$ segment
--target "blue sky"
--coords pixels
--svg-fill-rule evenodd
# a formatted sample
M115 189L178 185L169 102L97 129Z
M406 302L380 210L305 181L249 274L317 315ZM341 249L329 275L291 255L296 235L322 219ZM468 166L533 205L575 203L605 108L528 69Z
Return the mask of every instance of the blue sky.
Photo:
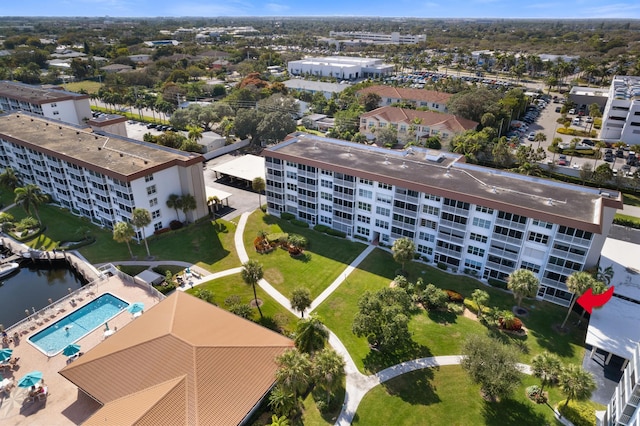
M116 0L17 0L4 0L0 12L4 16L61 16L168 17L191 16L207 17L224 16L361 16L438 18L442 17L461 18L482 18L486 17L509 18L591 18L598 19L609 18L640 19L640 0L614 0L610 3L603 0L405 0L326 0L322 1L300 0Z

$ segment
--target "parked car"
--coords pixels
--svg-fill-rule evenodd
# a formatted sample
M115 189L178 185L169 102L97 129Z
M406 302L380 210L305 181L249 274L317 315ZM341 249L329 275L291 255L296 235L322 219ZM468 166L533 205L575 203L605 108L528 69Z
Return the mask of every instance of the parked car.
M535 140L535 134L536 133L532 132L527 136L527 139L531 141Z
M561 111L561 107L556 107L555 110L556 113L560 113Z
M613 154L608 152L609 153L605 153L604 160L604 161L608 162L612 162L614 161L614 157Z
M589 145L587 146L593 147L595 146L595 142L593 140L587 139L582 139L581 143L584 145Z
M574 119L573 117L572 124L575 125L580 125L581 123L581 121L579 117L575 117Z
M572 114L576 114L576 112L575 108L571 108L568 113L574 115Z
M562 166L566 166L568 165L568 161L566 155L562 154L561 156L560 154L558 161L558 165Z
M637 166L638 164L638 160L635 152L629 152L626 163L627 164L631 166Z
M591 116L587 116L585 121L588 123L592 123L593 122L593 118Z
M617 150L616 151L616 157L620 158L624 158L624 151L623 149L619 149Z

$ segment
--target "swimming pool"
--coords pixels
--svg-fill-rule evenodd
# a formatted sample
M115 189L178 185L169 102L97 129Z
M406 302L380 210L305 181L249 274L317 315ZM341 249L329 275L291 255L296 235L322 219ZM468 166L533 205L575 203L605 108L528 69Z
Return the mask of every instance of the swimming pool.
M128 307L128 303L109 293L106 293L57 321L29 338L29 342L42 352L49 356L53 356L59 353L68 345L75 342L102 325Z

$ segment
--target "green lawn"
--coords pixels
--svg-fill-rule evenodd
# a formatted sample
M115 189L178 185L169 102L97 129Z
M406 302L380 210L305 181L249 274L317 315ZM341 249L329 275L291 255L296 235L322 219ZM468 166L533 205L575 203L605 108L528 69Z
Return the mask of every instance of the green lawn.
M640 207L640 195L636 194L623 193L623 202L628 205Z
M351 331L352 320L357 312L358 297L367 290L374 291L388 286L398 266L393 260L391 254L382 250L374 250L353 274L317 309L324 322L345 344L358 368L365 373L375 372L403 361L420 357L459 354L461 344L466 335L493 332L477 322L464 317L449 314L420 311L412 318L410 324L414 345L391 353L371 351L366 340L355 336ZM530 310L528 317L522 319L529 332L525 338L501 333L495 335L506 343L525 342L518 345L526 345L528 352L521 355L521 362L528 363L532 356L545 350L558 354L567 363L580 363L584 350L581 346L584 341L586 331L584 327L573 330L569 335L559 335L552 330L552 325L561 323L567 309L549 303L527 300L522 304ZM405 266L409 273L409 280L414 281L419 277L444 289L453 289L468 297L475 288L482 288L490 294L490 305L509 310L515 304L512 295L501 290L488 287L469 277L449 274L421 263L411 262Z
M239 273L206 282L186 291L194 295L199 289L207 289L213 293L215 304L224 309L228 308L224 301L230 296L235 295L240 297L242 303L248 303L253 300L253 292L252 287L244 283ZM274 329L280 328L284 330L285 334L289 334L294 330L297 323L297 317L292 314L274 300L265 292L259 287L257 287L257 297L263 301L261 308L264 318L261 320L257 309L254 309L252 319L257 322L267 327Z
M233 236L236 228L235 224L218 219L217 223L204 221L190 225L178 231L149 237L149 248L152 255L159 260L178 260L195 263L208 269L217 271L241 266L233 244ZM39 215L46 228L43 234L27 243L30 247L52 249L67 241L79 241L86 233L97 239L93 244L83 247L79 250L91 263L112 262L131 259L126 244L114 242L112 231L95 226L87 219L72 215L68 210L49 205L44 205L39 207ZM138 244L134 242L130 245L134 254L139 259L147 258L144 243ZM17 221L28 215L21 207L14 207L10 211Z
M280 219L257 210L248 219L243 238L249 257L262 263L264 272L264 278L288 298L294 288L302 286L309 289L313 298L317 297L323 290L331 284L358 255L365 248L365 244L348 241L317 232L311 229L299 227ZM300 258L293 258L284 249L277 249L267 254L258 254L253 247L253 242L260 230L270 233L283 232L302 235L308 239L308 247Z
M353 424L370 426L400 424L405 426L418 425L489 425L493 426L514 425L522 426L561 425L554 418L551 408L544 404L535 404L525 396L525 387L540 382L535 378L523 376L523 383L513 394L511 398L492 403L486 402L480 396L479 386L471 382L466 372L459 366L444 366L439 368L421 370L402 375L372 389L363 399L357 411ZM563 398L555 388L550 388L550 400L551 406Z
M65 90L76 92L79 92L84 89L88 93L97 93L100 88L103 84L98 82L90 81L82 81L80 82L65 83L64 86Z

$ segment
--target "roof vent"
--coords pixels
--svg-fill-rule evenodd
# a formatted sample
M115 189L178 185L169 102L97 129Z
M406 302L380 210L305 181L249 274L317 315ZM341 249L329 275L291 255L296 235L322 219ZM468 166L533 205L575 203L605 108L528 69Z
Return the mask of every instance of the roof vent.
M385 155L384 160L384 164L390 164L389 159L388 161L388 156Z
M121 156L119 157L123 157L123 153L118 154Z
M81 133L78 131L76 131L76 134L78 135Z
M407 166L406 162L403 162L401 166L401 167L406 169L407 167L408 169L408 164Z
M553 204L553 200L552 198L548 198L547 202L546 204L550 206L555 205Z
M62 131L62 127L60 126L58 126L60 131L61 129Z
M50 123L45 123L45 126L48 126L49 124Z
M347 150L348 157L349 156L351 156L351 150L350 146Z
M313 148L314 150L318 150L317 142L315 142L313 146Z
M101 151L102 147L97 147L98 151Z
M495 193L493 194L497 193L497 189L496 186L492 186L492 193Z

